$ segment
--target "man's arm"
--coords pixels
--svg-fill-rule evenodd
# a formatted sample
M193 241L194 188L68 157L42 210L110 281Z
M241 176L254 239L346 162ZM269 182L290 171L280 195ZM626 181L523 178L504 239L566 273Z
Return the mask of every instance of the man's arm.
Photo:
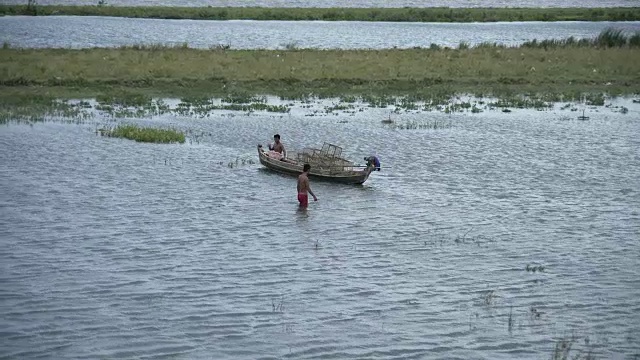
M306 188L307 188L309 193L313 196L315 202L316 200L317 202L317 198L311 189L310 184L308 179L305 180L306 184Z

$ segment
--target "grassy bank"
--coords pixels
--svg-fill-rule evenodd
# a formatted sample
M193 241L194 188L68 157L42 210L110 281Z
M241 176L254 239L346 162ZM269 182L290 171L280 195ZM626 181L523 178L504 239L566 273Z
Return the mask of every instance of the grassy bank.
M355 21L433 22L484 22L507 21L640 21L640 7L608 8L555 8L551 9L539 8L267 8L245 7L126 7L104 6L80 6L0 5L0 15L33 15L42 16L53 15L106 16L140 18L181 19L224 20L294 20Z
M391 95L406 94L426 98L439 94L466 93L502 96L518 93L539 93L552 97L556 94L579 97L584 92L606 92L614 95L640 92L640 48L631 44L631 38L625 38L626 44L615 47L595 46L595 39L591 46L568 41L536 42L516 49L487 45L468 49L463 43L460 49L445 49L333 50L207 50L155 46L112 49L13 49L9 47L0 49L0 89L5 96L34 95L53 95L68 97L79 95L93 96L106 92L118 92L123 90L157 96L225 96L232 92L279 95L288 98L303 98L311 94L318 96L339 96L351 94L379 94Z

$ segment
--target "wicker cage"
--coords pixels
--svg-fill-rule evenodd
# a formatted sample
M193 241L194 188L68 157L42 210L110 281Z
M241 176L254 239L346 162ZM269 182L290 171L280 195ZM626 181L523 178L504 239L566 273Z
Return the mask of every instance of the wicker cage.
M341 147L331 144L325 142L321 149L311 148L305 148L300 152L297 153L297 161L300 163L306 163L310 164L313 170L321 172L338 173L350 169L353 165L351 162L341 157L342 151Z

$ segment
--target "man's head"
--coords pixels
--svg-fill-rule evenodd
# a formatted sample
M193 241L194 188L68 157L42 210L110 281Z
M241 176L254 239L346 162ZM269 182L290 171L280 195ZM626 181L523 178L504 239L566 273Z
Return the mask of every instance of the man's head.
M308 164L304 164L303 168L303 172L309 172L311 167L310 164L306 163Z
M280 135L279 134L275 134L274 137L274 141L277 143L279 143L280 139Z

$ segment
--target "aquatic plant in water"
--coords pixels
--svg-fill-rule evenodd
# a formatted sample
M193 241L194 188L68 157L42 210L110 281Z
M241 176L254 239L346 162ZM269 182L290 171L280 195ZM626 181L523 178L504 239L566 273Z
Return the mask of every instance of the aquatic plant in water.
M227 163L227 167L232 168L236 168L240 166L248 165L252 165L256 163L252 156L239 156L237 157L236 157L235 161L231 161ZM220 166L224 163L220 162Z
M572 349L577 343L578 339L574 336L570 337L564 337L556 341L553 353L551 359L554 360L566 360L570 359L577 360L595 360L596 358L591 349L588 349L588 351L579 350L571 356ZM585 337L584 343L587 347L591 347L589 337Z
M352 114L364 111L368 108L389 108L391 114L399 114L403 111L408 112L423 112L437 111L449 114L465 112L475 114L488 110L500 110L504 112L529 108L544 110L553 108L556 103L560 102L559 110L577 111L579 104L590 106L605 106L623 114L629 113L629 108L622 106L615 106L611 103L605 105L611 96L601 92L594 93L570 91L563 93L548 94L533 92L521 95L515 95L508 92L492 99L486 93L478 92L466 100L447 91L437 91L433 93L419 93L407 95L345 95L334 99L340 101L329 106L324 106L324 110L314 109L312 102L321 97L307 97L298 104L293 102L280 105L269 104L265 96L231 94L224 97L215 97L211 95L201 95L193 97L185 97L173 108L162 99L153 99L147 95L135 93L103 94L96 97L98 103L94 106L88 101L83 100L77 101L53 99L48 97L30 96L0 96L0 123L11 121L22 121L35 122L55 119L61 121L82 121L98 115L105 115L115 118L142 118L166 114L203 118L214 115L216 110L239 111L249 114L258 111L288 113L294 107L311 110L304 116L321 116L325 114L338 115L337 111ZM451 122L439 120L428 121L398 122L391 126L396 129L441 129L451 127Z
M514 97L510 97L498 100L489 104L490 107L505 108L516 108L523 109L528 108L541 109L545 109L552 108L553 104L541 100L541 99L533 97L516 96Z
M452 127L452 121L447 121L435 119L436 120L429 120L424 122L412 121L404 123L387 123L389 127L393 129L406 130L418 130L429 129L434 130L443 129L447 129Z
M82 101L77 103L71 102L67 100L59 100L47 97L39 97L19 98L0 98L0 124L14 121L19 122L25 121L30 123L47 121L52 120L74 122L81 122L92 118L93 114L89 110L91 106L87 107L87 103Z
M117 93L109 93L96 96L96 100L98 104L95 109L108 115L117 118L134 117L139 118L165 114L170 111L169 106L161 99L154 100L150 96L143 94L127 91Z
M164 129L145 127L140 127L136 125L126 125L122 124L112 128L104 128L98 129L98 133L103 136L112 137L125 138L139 142L158 143L185 143L185 137L184 133L175 129Z

